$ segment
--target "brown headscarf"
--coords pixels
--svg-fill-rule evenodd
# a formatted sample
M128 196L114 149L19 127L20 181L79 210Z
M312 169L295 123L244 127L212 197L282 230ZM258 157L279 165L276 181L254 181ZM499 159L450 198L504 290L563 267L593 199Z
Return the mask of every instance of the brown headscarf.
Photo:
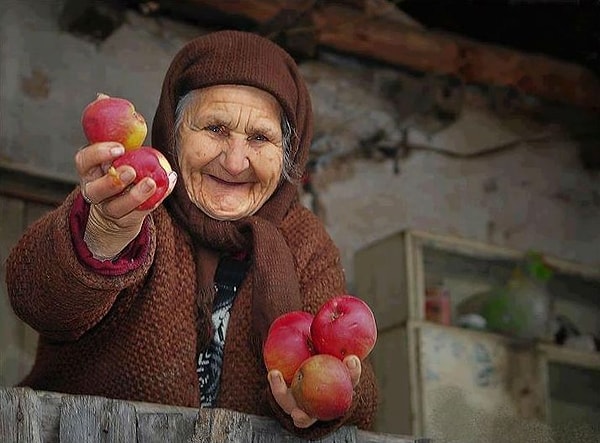
M292 142L291 157L298 171L305 171L312 134L312 111L309 93L296 64L289 54L269 40L254 34L237 31L220 31L196 38L184 46L174 58L164 80L162 91L152 130L152 145L166 155L175 170L180 173L175 153L174 135L175 113L178 100L192 90L214 85L233 84L253 86L269 92L276 98L298 135ZM295 270L293 256L278 228L286 214L294 204L298 204L297 186L289 182L282 182L273 195L255 215L236 221L220 221L210 218L193 204L188 197L183 181L179 180L171 196L167 198L165 205L174 218L189 232L197 246L197 258L198 274L201 275L205 248L223 252L250 251L251 259L253 321L261 344L271 323L279 314L301 308L298 279Z

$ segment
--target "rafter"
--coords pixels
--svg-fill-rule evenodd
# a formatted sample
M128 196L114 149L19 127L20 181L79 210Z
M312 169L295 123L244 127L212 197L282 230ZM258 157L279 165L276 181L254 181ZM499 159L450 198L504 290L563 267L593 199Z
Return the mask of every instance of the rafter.
M188 13L193 8L196 12L196 18L200 21L207 8L232 19L242 17L257 25L257 29L287 12L309 11L310 24L309 29L317 45L360 57L366 58L421 72L431 72L459 77L465 83L503 86L510 87L525 93L555 102L600 111L600 78L585 67L546 56L528 53L495 45L481 43L452 34L428 30L408 21L390 20L385 16L369 13L367 0L349 0L333 2L266 0L184 0L160 0L172 9L185 2ZM306 23L302 23L302 32L306 32ZM293 28L284 32L294 32Z

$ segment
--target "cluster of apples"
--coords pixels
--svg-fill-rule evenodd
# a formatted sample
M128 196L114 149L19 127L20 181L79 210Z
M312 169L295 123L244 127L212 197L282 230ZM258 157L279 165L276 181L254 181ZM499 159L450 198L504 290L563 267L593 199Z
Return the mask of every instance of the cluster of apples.
M125 98L113 97L103 93L99 93L94 101L90 102L83 110L81 122L85 136L90 144L101 142L119 142L124 146L126 153L113 162L108 172L114 179L118 180L116 168L123 165L128 165L134 168L137 174L133 183L137 183L146 177L150 177L155 181L157 188L154 194L140 205L137 209L144 210L151 209L167 192L169 184L169 175L172 169L167 159L157 150L149 146L142 146L147 134L147 125L143 116L137 112L133 104Z
M336 419L344 415L352 405L353 385L349 371L343 360L347 355L355 355L363 361L374 347L377 337L377 328L374 315L369 306L361 299L352 295L346 294L331 298L323 304L315 315L302 311L294 311L281 315L271 324L263 348L263 358L267 370L278 369L281 373L286 383L290 388L298 406L311 416L324 421Z

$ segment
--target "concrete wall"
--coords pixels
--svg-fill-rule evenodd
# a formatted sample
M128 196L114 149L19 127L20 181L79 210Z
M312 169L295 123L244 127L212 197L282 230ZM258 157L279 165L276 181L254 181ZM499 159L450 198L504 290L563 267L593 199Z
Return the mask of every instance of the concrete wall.
M64 0L4 0L0 6L0 76L0 110L2 122L0 137L0 154L3 160L40 173L74 179L73 154L85 141L80 122L82 109L100 92L126 97L133 101L140 112L150 121L159 98L161 81L171 58L186 40L200 33L198 29L167 21L146 19L136 14L127 14L127 23L100 45L61 31L57 25Z
M466 153L490 148L498 144L549 129L495 114L480 103L468 101L455 124L432 132L421 124L409 132L409 142L430 147L415 151L399 162L399 173L394 173L392 160L367 159L357 154L360 141L383 129L390 144L398 141L401 131L416 109L424 109L428 99L421 81L408 75L326 54L322 59L301 65L312 90L317 121L315 147L320 159L314 183L326 226L341 249L350 284L353 279L353 255L359 247L408 227L472 238L523 249L529 248L584 263L600 265L600 179L582 169L575 144L564 139L532 144L522 143L497 154L468 160L449 157L431 149ZM46 174L74 179L72 156L84 140L79 121L83 107L100 91L130 98L150 121L158 98L162 77L173 54L189 38L202 32L198 29L163 19L150 19L129 12L126 24L99 45L59 31L57 23L62 0L4 0L0 6L0 159L5 163ZM391 94L390 85L398 86Z

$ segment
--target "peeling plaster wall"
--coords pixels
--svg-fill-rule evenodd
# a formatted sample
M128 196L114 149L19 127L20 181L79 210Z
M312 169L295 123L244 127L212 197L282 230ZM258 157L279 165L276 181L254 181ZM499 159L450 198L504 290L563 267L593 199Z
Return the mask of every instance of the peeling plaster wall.
M100 45L61 31L58 24L63 0L4 0L0 5L0 116L0 159L17 167L67 179L75 179L72 155L85 142L80 123L81 113L86 104L93 100L97 92L129 98L150 122L159 98L161 82L171 58L186 40L199 34L200 30L166 20L151 20L134 13L128 13L126 23Z
M415 79L383 68L370 68L334 58L326 64L315 62L304 64L302 69L310 84L317 117L315 149L322 153L324 166L316 171L314 179L323 219L342 252L347 274L352 286L354 253L365 245L407 228L411 228L474 239L523 250L533 249L562 258L600 266L600 175L583 169L575 141L563 138L519 143L493 154L465 159L448 157L441 152L469 154L487 150L506 143L555 131L554 125L497 115L477 100L468 100L455 123L442 128L413 115L414 111L426 108L428 99ZM401 127L410 126L407 143L430 148L426 150L414 150L407 158L399 160L397 174L392 160L378 161L344 155L349 152L357 152L359 142L380 130L385 131L390 144L399 140ZM402 86L402 91L390 95L389 84Z
M306 63L301 66L313 93L317 123L314 150L322 159L314 179L326 226L340 248L350 285L353 279L353 254L366 244L409 227L486 241L522 249L531 248L567 259L600 266L600 179L582 169L574 143L566 141L525 144L491 156L468 160L454 159L429 150L417 151L399 162L399 172L395 175L392 160L377 160L355 157L359 141L383 129L390 144L397 142L407 121L414 127L409 133L409 141L456 152L468 152L486 148L524 135L523 122L509 122L478 106L465 107L456 125L440 128L411 117L412 113L429 105L419 82L388 69L364 67L359 62L326 56L321 61ZM4 0L0 6L0 158L4 163L50 175L74 179L72 155L84 141L79 122L81 111L97 91L130 97L145 116L151 117L157 103L162 77L173 54L187 40L201 31L183 24L128 14L126 23L100 46L60 31L57 24L62 0ZM528 127L529 132L545 129Z

